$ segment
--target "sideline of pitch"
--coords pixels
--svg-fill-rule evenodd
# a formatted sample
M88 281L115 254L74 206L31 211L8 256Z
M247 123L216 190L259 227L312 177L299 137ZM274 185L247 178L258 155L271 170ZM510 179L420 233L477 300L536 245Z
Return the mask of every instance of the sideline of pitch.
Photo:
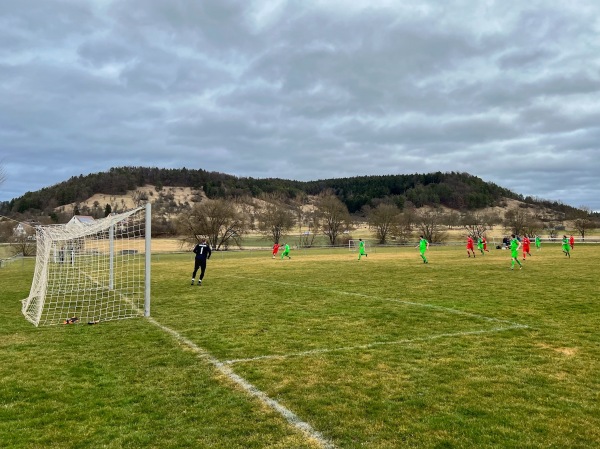
M148 321L173 337L178 341L186 345L201 358L213 365L217 370L252 396L257 398L264 404L271 408L283 416L288 423L299 430L305 435L325 449L336 449L335 445L324 437L321 433L316 430L308 423L302 420L293 412L257 388L245 379L237 374L226 364L220 361L210 354L210 353L176 331L160 323L151 317L147 317Z

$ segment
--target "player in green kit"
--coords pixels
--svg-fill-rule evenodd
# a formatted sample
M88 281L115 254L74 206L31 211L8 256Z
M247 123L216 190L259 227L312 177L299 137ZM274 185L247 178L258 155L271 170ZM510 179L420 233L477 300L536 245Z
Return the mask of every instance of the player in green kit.
M425 251L429 248L429 242L422 236L424 235L420 235L420 239L419 244L420 255L423 260L423 263L428 264L428 261L425 255Z
M513 270L515 261L517 262L520 268L519 269L523 268L521 263L518 259L518 254L519 250L521 247L521 242L517 239L515 233L510 236L512 237L510 242L511 258L511 268L509 269Z
M365 251L365 242L361 240L363 239L361 238L359 238L359 251L358 260L360 260L363 254L366 258L368 256Z
M283 260L287 255L288 259L292 259L291 258L289 255L290 249L289 244L285 243L284 250L281 255L281 259Z
M484 254L484 246L483 239L480 237L479 237L477 242L477 246L480 251L483 256Z
M566 257L567 255L570 259L570 245L569 240L566 235L563 235L562 244L562 250L565 254Z
M540 250L541 246L541 240L539 236L537 234L535 237L535 246L537 250Z

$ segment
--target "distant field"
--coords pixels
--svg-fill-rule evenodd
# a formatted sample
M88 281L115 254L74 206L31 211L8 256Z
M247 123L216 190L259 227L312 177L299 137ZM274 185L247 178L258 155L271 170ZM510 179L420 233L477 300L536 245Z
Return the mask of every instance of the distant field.
M597 262L600 257L600 245L577 245L568 260L557 245L546 244L523 263L525 269L511 271L508 251L491 249L486 255L468 259L462 246L431 247L428 266L422 263L415 248L372 248L368 256L357 262L357 254L346 249L292 250L292 260L272 259L267 251L215 252L209 262L203 287L188 285L193 265L189 254L157 254L153 256L152 290L152 318L84 325L35 328L20 315L20 300L28 294L33 271L33 259L0 269L0 446L12 448L320 448L600 448L600 310Z
M10 250L10 249L9 245L5 244L0 244L0 259L11 257L12 253Z
M175 238L163 238L159 239L153 239L152 248L153 252L185 252L191 249L189 246L183 245L181 239ZM274 243L271 240L263 236L257 235L249 235L244 237L242 243L242 247L246 249L270 249ZM466 243L466 230L453 229L446 232L445 244L455 245ZM362 238L367 241L368 245L377 246L377 239L373 236L373 232L367 228L363 227L344 237L355 239ZM497 229L490 232L488 236L488 243L490 247L500 244L503 236L508 235L504 230ZM324 235L317 235L313 242L313 247L317 248L330 246L328 238ZM600 242L600 230L592 230L587 234L589 241ZM299 242L299 236L287 236L282 239L282 242L286 241L293 247L297 246ZM419 238L415 237L409 242L404 244L404 246L416 244ZM389 246L398 245L400 244L391 239L388 243ZM544 243L548 242L548 235L542 235L542 239ZM577 243L580 243L580 237L574 233ZM235 250L235 245L232 245L230 249Z

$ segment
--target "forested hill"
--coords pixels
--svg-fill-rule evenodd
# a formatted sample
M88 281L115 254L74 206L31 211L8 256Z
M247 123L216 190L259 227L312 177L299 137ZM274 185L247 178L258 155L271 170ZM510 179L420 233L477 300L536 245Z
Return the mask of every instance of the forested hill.
M85 201L95 194L122 195L139 187L150 184L158 187L189 187L203 191L210 198L248 195L256 197L263 193L279 193L291 199L306 195L316 195L328 189L334 192L347 206L351 213L358 212L364 205L372 205L383 199L391 199L401 208L408 202L420 207L427 205L441 205L461 211L477 209L500 204L503 198L515 199L528 203L535 203L567 213L577 210L561 203L541 200L523 196L469 174L456 172L352 177L311 181L305 182L272 178L262 179L240 177L197 169L173 169L138 167L118 167L105 172L73 177L66 181L0 204L0 212L4 214L15 213L48 213L58 206Z

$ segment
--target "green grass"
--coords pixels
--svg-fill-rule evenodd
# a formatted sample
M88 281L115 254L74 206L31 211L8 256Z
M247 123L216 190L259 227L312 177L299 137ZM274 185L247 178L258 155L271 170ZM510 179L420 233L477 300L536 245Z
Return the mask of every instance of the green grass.
M6 244L0 244L0 259L12 257L13 253L10 246L11 245Z
M34 328L21 316L19 300L27 296L33 271L33 261L15 263L0 270L0 446L14 448L180 448L317 448L328 442L338 448L587 448L600 446L600 348L597 268L600 246L577 245L570 260L563 256L558 245L546 245L525 262L523 271L510 271L509 252L497 250L476 259L467 258L463 247L432 247L428 253L430 264L422 264L416 248L371 248L368 256L359 262L349 250L292 250L292 260L271 259L268 251L214 252L202 287L188 285L193 263L189 255L153 256L152 315L162 328L145 319L87 325ZM323 435L320 441L308 437L260 399L249 395L227 372L228 368ZM187 341L176 339L163 328L169 328ZM226 362L223 370L216 361Z
M254 248L258 247L268 249L272 248L273 244L272 237L268 236L248 234L242 240L242 248ZM323 234L315 235L310 245L314 248L326 246L327 247L331 246L329 238ZM298 246L301 241L301 237L298 235L289 235L281 237L280 242L282 244L286 242L292 247ZM352 237L353 235L357 235L356 232L347 236L339 236L349 238L358 239L358 237ZM346 243L338 243L339 246L347 247ZM234 244L229 249L237 249ZM375 239L371 237L369 240L375 241Z

